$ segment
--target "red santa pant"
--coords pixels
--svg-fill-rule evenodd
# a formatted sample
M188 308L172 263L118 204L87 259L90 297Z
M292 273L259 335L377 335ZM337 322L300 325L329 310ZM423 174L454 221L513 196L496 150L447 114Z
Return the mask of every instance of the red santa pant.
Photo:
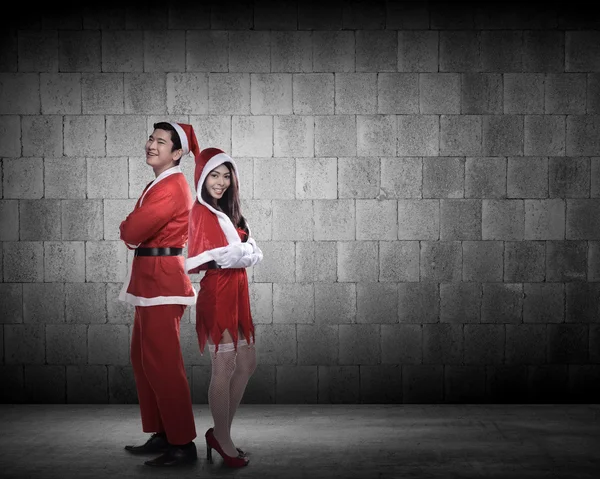
M186 444L196 438L196 431L189 387L183 361L180 345L180 320L185 310L185 305L169 304L147 307L136 306L131 348L131 357L141 414L143 432L165 432L169 443L176 445Z

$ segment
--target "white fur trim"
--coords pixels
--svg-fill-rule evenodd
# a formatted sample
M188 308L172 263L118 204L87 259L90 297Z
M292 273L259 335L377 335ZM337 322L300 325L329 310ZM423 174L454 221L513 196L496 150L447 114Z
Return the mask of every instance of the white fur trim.
M197 293L194 287L194 296L161 296L149 298L136 296L126 292L123 300L119 295L119 299L135 306L151 306L173 304L196 305Z
M205 251L199 255L189 258L185 259L185 271L188 272L203 264L211 261L216 260L216 256L214 253L225 248L226 247L219 247L221 248L216 248L212 250Z
M145 196L152 187L165 178L173 174L179 173L183 174L180 166L175 166L164 171L157 177L155 179L151 184L145 191L139 201L139 206L142 206L142 202Z
M183 155L181 156L184 156L189 153L189 144L187 136L185 132L182 127L178 124L174 122L169 122L169 124L173 126L177 132L180 139L183 151Z
M215 209L212 205L206 203L201 196L202 186L209 172L225 162L229 162L233 165L234 173L238 181L238 189L239 187L239 178L237 166L231 157L224 153L219 153L211 158L204 167L198 183L196 186L197 196L199 203L204 205L212 212L217 215L220 226L226 237L228 244L240 243L241 241L236 229L228 216L224 213Z

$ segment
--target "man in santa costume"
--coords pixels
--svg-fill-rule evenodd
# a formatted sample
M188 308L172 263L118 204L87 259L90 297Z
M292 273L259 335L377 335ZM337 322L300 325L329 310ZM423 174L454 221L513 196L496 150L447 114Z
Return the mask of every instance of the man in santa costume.
M135 306L135 314L131 345L131 358L139 401L143 431L154 434L142 445L124 447L132 454L161 454L154 459L144 462L150 466L174 466L192 463L198 458L194 441L196 433L190 392L180 346L179 325L186 306L195 304L197 295L184 268L183 250L188 238L188 218L193 201L189 187L179 165L181 158L191 152L196 158L199 154L199 147L192 126L187 124L162 122L154 124L154 130L145 144L146 163L154 169L155 179L146 186L132 211L120 225L120 238L135 252L129 275L118 298Z

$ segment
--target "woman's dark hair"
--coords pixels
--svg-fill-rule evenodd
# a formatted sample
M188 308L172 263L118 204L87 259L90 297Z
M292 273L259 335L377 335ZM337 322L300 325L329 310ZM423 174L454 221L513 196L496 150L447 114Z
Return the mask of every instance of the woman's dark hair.
M159 129L169 131L171 135L171 139L173 143L172 151L179 150L177 149L182 149L181 139L180 139L179 135L175 129L170 123L166 122L158 122L153 125L153 129ZM177 166L180 164L181 158L178 160L176 160L175 165Z
M206 187L206 179L202 186L201 195L202 199L207 203L214 206L219 209L228 216L234 225L234 226L239 227L248 233L248 230L245 218L241 215L241 210L238 184L236 174L235 176L233 165L229 162L222 163L229 169L231 182L225 193L220 199L216 200L211 196Z

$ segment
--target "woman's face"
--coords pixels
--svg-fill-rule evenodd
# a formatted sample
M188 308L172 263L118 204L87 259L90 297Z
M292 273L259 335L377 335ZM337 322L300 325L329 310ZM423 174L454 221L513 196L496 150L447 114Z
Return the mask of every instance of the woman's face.
M231 184L231 171L223 164L209 172L205 182L206 188L211 197L216 200L220 199Z

